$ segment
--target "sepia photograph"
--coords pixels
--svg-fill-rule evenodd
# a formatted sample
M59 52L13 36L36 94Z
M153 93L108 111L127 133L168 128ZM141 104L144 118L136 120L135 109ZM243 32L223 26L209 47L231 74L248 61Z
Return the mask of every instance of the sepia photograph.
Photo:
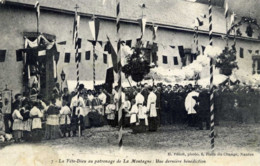
M260 165L260 12L260 0L0 0L0 166L149 166L251 166Z

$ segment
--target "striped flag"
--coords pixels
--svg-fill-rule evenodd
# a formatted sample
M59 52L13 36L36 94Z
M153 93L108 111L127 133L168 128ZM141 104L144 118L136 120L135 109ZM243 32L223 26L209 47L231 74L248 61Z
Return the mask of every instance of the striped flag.
M228 8L228 3L226 1L225 6L225 12L224 13L226 19L228 16L229 6Z

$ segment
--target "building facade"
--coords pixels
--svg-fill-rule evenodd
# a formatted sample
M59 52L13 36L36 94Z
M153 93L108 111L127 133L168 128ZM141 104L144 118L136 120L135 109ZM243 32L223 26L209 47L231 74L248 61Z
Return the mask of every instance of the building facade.
M80 80L92 81L93 77L93 45L87 40L92 40L92 36L90 31L88 22L94 13L101 21L98 41L102 41L102 45L97 44L96 49L97 59L95 63L97 80L105 80L106 70L109 66L109 63L104 63L104 54L108 54L104 50L104 44L107 40L107 36L111 37L111 41L116 41L115 10L115 1L107 1L104 5L101 1L81 0L77 1L63 0L54 1L49 0L40 2L41 8L39 25L39 32L52 36L56 43L66 41L66 45L56 45L60 56L57 65L57 77L60 81L60 74L63 69L66 74L66 80L76 80L76 72L75 51L72 43L74 15L74 7L77 3L80 8L78 10L81 17L80 23L79 36L82 40L82 46L79 52L81 53L80 72ZM137 0L125 0L121 2L122 6L121 23L121 34L123 40L132 40L133 44L141 35L141 29L136 20L143 16L147 18L147 26L142 40L157 43L158 47L157 57L158 55L158 66L174 69L182 67L178 46L183 46L184 49L192 49L194 46L193 38L194 32L194 20L198 17L204 22L203 26L199 27L199 48L202 53L202 46L207 46L209 42L208 35L208 18L202 18L201 15L208 15L208 5L204 4L179 0L175 0L174 3L167 1L162 5L162 1L154 0L147 2L147 9L141 9L138 5ZM16 93L23 91L23 62L16 59L16 50L24 48L26 34L34 33L37 31L37 27L34 4L34 0L10 0L0 6L0 33L1 39L0 46L0 50L6 50L6 54L4 62L0 62L0 90L4 89L6 85ZM237 59L239 70L252 74L260 70L260 62L258 56L260 40L258 39L259 31L255 29L252 37L247 37L246 32L247 25L242 25L240 28L242 36L236 38ZM224 8L216 6L213 9L213 37L214 45L223 48L226 46L226 41L222 38L226 31L226 21L224 17ZM159 26L157 33L156 41L152 39L153 34L150 28L153 23ZM65 54L70 55L70 63L64 62ZM201 77L207 77L210 71L206 68ZM229 41L230 47L233 43L234 37L230 36ZM241 47L243 50L243 58L240 54ZM86 54L90 50L90 59ZM241 19L238 16L237 20ZM110 54L107 58L110 59Z

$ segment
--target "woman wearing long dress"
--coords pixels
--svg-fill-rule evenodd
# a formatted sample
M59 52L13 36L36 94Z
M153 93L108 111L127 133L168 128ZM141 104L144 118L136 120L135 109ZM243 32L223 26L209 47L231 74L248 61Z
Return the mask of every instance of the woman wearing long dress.
M45 134L45 138L48 139L55 139L60 137L59 120L59 109L54 105L56 101L55 99L51 101L51 103L48 108L46 112L47 116L46 127Z
M23 120L22 122L23 118L22 115L21 115L19 107L16 107L16 108L12 114L13 121L14 119L12 130L13 128L13 134L15 142L20 142L22 138L23 129L24 125L23 124Z
M32 119L32 141L41 141L42 135L41 137L42 122L41 118L43 117L43 114L38 107L39 107L39 103L38 102L34 102L33 105L32 109L30 111L30 116Z

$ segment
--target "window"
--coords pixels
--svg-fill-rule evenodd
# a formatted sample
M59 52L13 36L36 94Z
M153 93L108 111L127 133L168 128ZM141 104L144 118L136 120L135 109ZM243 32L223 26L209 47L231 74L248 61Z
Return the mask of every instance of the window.
M162 59L163 57L163 64L167 64L168 63L167 58L168 57L163 55Z
M65 57L64 61L65 63L69 63L70 61L70 53L65 53Z
M174 65L178 65L178 58L177 57L173 57Z
M90 60L90 51L86 51L85 56L85 60Z
M107 54L103 54L103 63L106 64L107 64Z

